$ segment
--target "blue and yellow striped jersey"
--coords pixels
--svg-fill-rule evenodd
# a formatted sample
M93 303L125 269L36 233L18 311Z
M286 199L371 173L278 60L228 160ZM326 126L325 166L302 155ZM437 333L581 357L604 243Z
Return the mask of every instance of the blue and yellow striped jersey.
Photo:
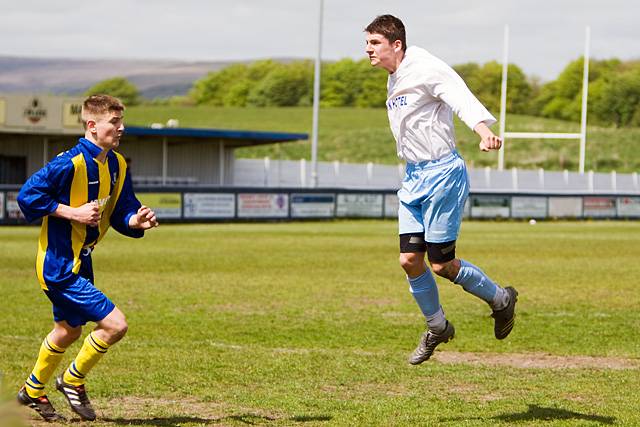
M94 158L103 150L87 139L81 138L76 146L58 156L29 178L20 191L17 202L29 223L43 217L36 262L37 275L42 288L46 290L48 286L63 285L76 281L82 262L81 253L84 248L93 248L104 236L111 225L119 232L130 237L142 237L145 231L129 229L128 223L131 216L137 212L141 205L132 190L131 180L124 157L116 152L110 151L104 164ZM56 210L59 204L78 207L90 201L98 201L101 217L98 227L94 227L50 215Z

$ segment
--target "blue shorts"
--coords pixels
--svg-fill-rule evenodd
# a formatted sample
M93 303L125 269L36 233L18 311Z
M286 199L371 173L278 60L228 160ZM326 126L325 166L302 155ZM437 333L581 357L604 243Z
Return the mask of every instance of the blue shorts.
M93 284L93 277L90 258L88 257L82 259L83 263L80 273L77 277L76 281L68 285L48 286L48 290L44 291L47 296L53 304L53 313L54 321L59 322L64 320L72 327L82 326L90 321L97 322L105 318L115 308L115 304L98 289Z
M399 234L418 233L424 233L425 241L432 243L442 243L456 240L458 235L463 215L465 202L469 193L469 183L465 164L463 158L455 152L441 159L414 164L407 163L405 177L398 192L399 204L398 216L399 220Z

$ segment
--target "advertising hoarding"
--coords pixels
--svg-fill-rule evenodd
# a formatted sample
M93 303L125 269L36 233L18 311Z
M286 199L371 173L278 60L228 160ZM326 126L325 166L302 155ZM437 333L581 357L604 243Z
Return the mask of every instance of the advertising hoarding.
M635 218L640 217L640 197L617 197L617 213L618 217L626 217L630 218L633 217Z
M181 193L138 193L137 196L141 203L151 208L155 212L158 219L176 219L182 217L182 206Z
M616 217L616 199L613 197L583 197L583 212L585 217Z
M193 219L204 219L209 218L213 219L232 218L235 216L235 194L231 193L184 193L184 218Z
M335 204L335 195L331 193L293 193L291 196L291 217L296 218L330 218L334 216Z
M548 213L550 218L582 217L582 197L572 197L554 196L548 198Z
M537 196L515 196L511 198L511 218L545 218L547 215L547 197Z
M337 217L373 217L378 218L382 217L383 211L383 194L366 194L338 194L336 214Z
M384 194L384 218L397 218L398 216L399 200L397 194Z
M288 193L240 193L238 196L238 218L288 218Z
M5 203L6 207L6 219L21 220L26 221L21 211L17 202L17 199L19 192L15 191L11 191L6 193L6 199Z
M509 218L510 208L510 201L508 196L494 195L477 195L471 197L470 206L471 212L470 210L471 217L478 218L496 218L500 217L505 218Z

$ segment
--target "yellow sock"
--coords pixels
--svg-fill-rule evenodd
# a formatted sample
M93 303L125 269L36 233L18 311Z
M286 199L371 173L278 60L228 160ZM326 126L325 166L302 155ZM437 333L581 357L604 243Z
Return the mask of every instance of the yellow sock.
M58 346L50 342L47 335L41 345L37 361L31 374L25 382L25 388L28 395L33 398L39 397L45 395L45 384L49 381L58 365L64 356L65 349Z
M103 355L107 352L109 345L95 336L95 335L92 331L85 339L83 345L75 359L64 373L63 380L65 382L77 386L83 385L85 382L85 378L91 369L96 365Z

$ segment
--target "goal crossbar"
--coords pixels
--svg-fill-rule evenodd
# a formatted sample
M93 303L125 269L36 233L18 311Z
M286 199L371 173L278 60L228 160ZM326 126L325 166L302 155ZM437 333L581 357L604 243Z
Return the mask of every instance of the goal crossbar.
M582 133L560 133L538 132L505 132L504 135L505 138L514 139L582 139Z

